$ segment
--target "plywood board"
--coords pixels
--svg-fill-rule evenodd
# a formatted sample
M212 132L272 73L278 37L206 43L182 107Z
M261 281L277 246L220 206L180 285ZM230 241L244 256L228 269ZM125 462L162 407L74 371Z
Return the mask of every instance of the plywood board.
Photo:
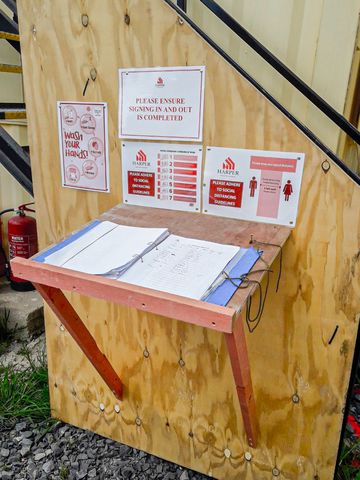
M259 448L248 449L223 334L71 293L70 300L121 377L128 379L120 413L114 411L117 401L58 321L47 310L46 321L49 356L51 402L55 416L220 479L268 480L275 465L286 479L329 479L333 475L360 309L360 191L358 186L330 161L330 171L325 175L320 167L325 156L275 108L185 24L179 24L177 15L161 0L19 0L19 7L26 100L29 116L30 140L40 245L42 249L121 201L120 143L117 137L117 69L148 66L206 65L204 144L240 148L300 151L305 153L305 165L298 223L284 251L283 270L279 294L272 280L263 318L255 332L247 336L260 431ZM56 127L56 102L60 100L108 101L111 193L107 194L61 189ZM98 78L90 80L83 98L83 90L92 68L96 68ZM83 27L80 16L85 13L89 16L89 27ZM253 460L245 461L244 453L251 450ZM334 340L328 343L337 325L338 330ZM291 401L294 394L299 395L299 404Z

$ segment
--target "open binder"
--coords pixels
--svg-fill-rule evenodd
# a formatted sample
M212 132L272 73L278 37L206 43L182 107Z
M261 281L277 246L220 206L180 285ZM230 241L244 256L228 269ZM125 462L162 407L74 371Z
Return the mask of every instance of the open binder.
M260 255L254 248L247 249L236 246L216 243L172 235L167 228L149 228L120 225L109 221L96 221L72 235L64 241L35 257L36 261L86 273L98 275L136 285L220 305L226 305L238 287L226 279L230 276L238 276L248 273Z

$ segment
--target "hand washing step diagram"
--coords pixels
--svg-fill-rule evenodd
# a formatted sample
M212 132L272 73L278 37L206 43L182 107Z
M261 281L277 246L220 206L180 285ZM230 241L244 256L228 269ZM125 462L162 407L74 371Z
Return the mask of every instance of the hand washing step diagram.
M107 103L61 102L57 103L58 113L58 129L60 152L62 180L62 186L100 192L109 192L109 169L108 146Z

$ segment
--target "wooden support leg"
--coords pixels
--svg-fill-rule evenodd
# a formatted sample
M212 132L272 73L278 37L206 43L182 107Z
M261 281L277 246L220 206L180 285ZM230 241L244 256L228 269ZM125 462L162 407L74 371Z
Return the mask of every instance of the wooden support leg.
M41 284L34 283L34 285L49 306L68 331L111 390L118 399L122 399L122 382L108 360L98 347L94 339L74 309L61 290L57 288L51 287Z
M231 361L232 369L239 401L241 409L244 426L248 441L249 446L256 447L258 434L256 412L255 403L251 379L250 367L245 336L241 315L234 321L233 332L229 334L225 333L228 351Z

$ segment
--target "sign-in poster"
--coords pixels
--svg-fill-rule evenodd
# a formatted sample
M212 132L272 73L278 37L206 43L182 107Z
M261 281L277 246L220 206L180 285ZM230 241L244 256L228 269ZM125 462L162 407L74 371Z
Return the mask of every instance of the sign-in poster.
M109 192L109 167L108 152L107 103L64 102L57 102L58 114L58 126L62 179L62 185L66 187L101 192Z
M122 142L122 170L123 198L125 203L136 205L188 211L200 211L201 189L202 148L197 145L132 142Z
M181 141L202 141L205 76L205 66L191 66L189 67L167 67L124 69L119 70L119 138L170 140Z
M264 151L208 147L206 153L203 193L203 212L216 215L241 219L289 226L295 227L304 161L304 153Z

